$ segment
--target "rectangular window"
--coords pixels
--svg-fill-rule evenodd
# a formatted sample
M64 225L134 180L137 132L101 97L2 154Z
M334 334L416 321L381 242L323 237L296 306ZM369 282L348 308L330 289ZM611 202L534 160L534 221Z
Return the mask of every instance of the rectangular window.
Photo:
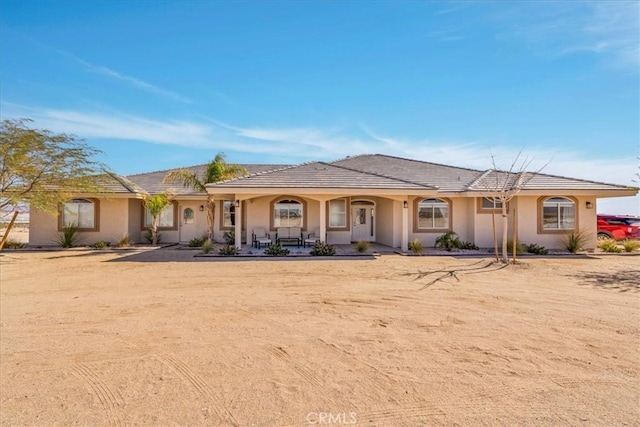
M449 207L448 203L439 199L428 199L418 203L418 211L417 213L418 219L417 223L418 229L445 229L449 228Z
M62 226L65 227L73 225L80 229L95 229L95 206L92 201L84 199L75 199L69 202L64 203L62 217Z
M303 227L303 205L296 201L285 201L277 202L274 206L274 227Z
M482 197L482 209L492 210L495 209L501 209L502 207L502 203L501 201L486 197Z
M158 217L158 228L175 228L175 221L174 223L175 216L175 211L174 204L171 203L163 209ZM145 207L145 216L144 227L146 228L151 226L152 222L152 217L147 209Z
M337 199L329 201L329 227L342 228L346 228L347 224L347 208L345 199Z
M223 205L222 222L223 220L222 227L225 228L231 228L235 227L235 205L233 201L224 200Z
M573 201L569 199L557 197L558 198L551 198L544 201L542 210L543 220L543 230L570 230L575 229L576 223L576 218L575 205Z

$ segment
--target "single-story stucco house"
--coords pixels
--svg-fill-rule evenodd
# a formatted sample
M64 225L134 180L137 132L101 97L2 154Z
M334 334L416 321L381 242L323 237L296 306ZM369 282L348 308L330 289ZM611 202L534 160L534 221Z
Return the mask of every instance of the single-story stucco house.
M144 231L151 221L143 206L141 194L155 194L171 189L175 196L173 203L160 216L161 242L187 242L206 233L207 225L205 207L207 196L216 200L215 239L222 241L225 231L235 231L237 247L258 227L274 232L281 226L301 227L304 234L313 232L329 244L346 244L353 241L368 240L406 251L410 241L417 239L432 247L436 238L452 229L461 239L483 247L491 247L493 243L492 210L496 208L488 197L496 172L476 170L384 155L375 154L354 156L331 162L313 162L296 165L243 164L249 175L207 185L207 194L162 182L169 170L126 176L112 175L106 192L99 194L79 194L62 208L57 216L35 210L30 211L30 245L52 245L54 236L67 224L78 224L84 244L102 241L118 242L126 232L134 242L142 242ZM638 189L630 187L539 173L529 179L515 198L508 203L510 225L515 213L518 241L537 244L550 248L559 248L561 234L572 231L585 231L591 234L588 247L596 247L596 206L599 198L637 195ZM186 168L201 175L206 165Z

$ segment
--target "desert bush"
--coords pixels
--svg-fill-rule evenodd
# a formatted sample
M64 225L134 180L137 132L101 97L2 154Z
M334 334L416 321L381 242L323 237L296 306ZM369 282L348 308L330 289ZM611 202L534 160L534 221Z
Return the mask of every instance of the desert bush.
M572 253L575 253L583 249L585 244L589 237L589 234L583 231L578 231L574 230L563 235L561 239L561 242L566 250Z
M79 231L77 225L73 224L63 227L62 232L57 235L56 242L57 243L64 248L70 248L77 245L80 241Z
M367 252L370 246L370 242L365 240L360 240L355 243L355 248L356 252L360 253L364 253Z
M460 242L457 233L453 232L454 231L450 231L438 237L435 242L435 247L443 249L450 251L455 248L459 248Z
M197 237L190 240L188 246L191 247L201 247L208 238L206 235L201 236L203 237L197 238Z
M522 254L528 252L527 249L527 245L519 241L516 241L516 254ZM513 240L509 239L507 243L507 251L510 255L511 254L513 253Z
M132 245L132 242L128 233L125 233L122 238L118 241L117 246L121 248L124 247L128 247Z
M102 241L98 241L93 244L92 247L96 249L104 249L110 247L110 242Z
M288 249L284 248L280 245L279 244L275 244L270 246L265 249L264 254L272 256L285 256L289 254L290 252Z
M240 249L234 246L235 245L225 244L224 246L220 248L218 252L220 255L227 256L234 256L239 254L240 253Z
M12 239L10 239L5 242L4 248L11 249L20 249L26 246L25 245L25 244Z
M549 251L546 248L535 243L530 244L526 245L526 252L538 255L547 255Z
M310 252L310 255L315 256L332 256L336 254L336 248L334 245L330 245L320 241L317 241Z
M235 243L235 231L231 230L224 233L223 238L226 244L229 245L234 245Z
M213 243L208 239L206 239L204 243L202 245L202 249L203 253L208 254L212 252L214 247Z
M632 252L640 248L640 241L636 240L631 240L625 239L625 240L621 242L625 251L628 252Z
M408 243L408 249L413 253L417 255L422 254L424 250L424 246L422 242L418 239L415 239Z
M479 247L472 242L467 242L458 240L457 248L459 249L472 250L479 250Z
M618 244L615 240L611 239L606 239L599 241L598 246L602 251L609 253L619 253L624 251L623 247L618 246Z
M147 243L153 243L153 236L151 228L146 228L143 237ZM158 233L157 236L157 243L160 243L161 241L161 233Z

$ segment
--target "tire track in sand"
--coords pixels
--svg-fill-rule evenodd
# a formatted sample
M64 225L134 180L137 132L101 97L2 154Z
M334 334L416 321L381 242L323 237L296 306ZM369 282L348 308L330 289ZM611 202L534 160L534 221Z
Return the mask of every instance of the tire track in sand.
M154 355L155 358L179 374L195 391L206 399L212 404L213 410L219 418L227 423L236 426L240 424L226 406L223 400L218 394L214 392L205 380L200 375L195 372L184 362L172 356L166 355Z
M121 418L120 409L124 402L93 370L88 364L78 363L71 367L72 373L86 383L96 396L103 407L106 413L109 425L114 426L123 426L124 424Z

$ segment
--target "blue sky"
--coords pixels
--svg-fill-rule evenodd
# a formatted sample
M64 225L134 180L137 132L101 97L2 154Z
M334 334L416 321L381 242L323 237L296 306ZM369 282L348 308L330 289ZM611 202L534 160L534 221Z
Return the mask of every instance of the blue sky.
M36 127L76 134L104 152L101 159L117 173L126 174L204 163L223 151L230 162L296 163L313 160L330 160L363 153L382 153L480 169L491 168L491 152L496 156L498 166L507 167L519 150L533 160L532 169L549 162L544 172L580 178L632 185L640 154L639 5L637 1L578 2L572 1L331 2L97 1L49 1L3 0L0 4L0 105L2 118L32 117ZM640 197L601 201L599 211L640 214Z

